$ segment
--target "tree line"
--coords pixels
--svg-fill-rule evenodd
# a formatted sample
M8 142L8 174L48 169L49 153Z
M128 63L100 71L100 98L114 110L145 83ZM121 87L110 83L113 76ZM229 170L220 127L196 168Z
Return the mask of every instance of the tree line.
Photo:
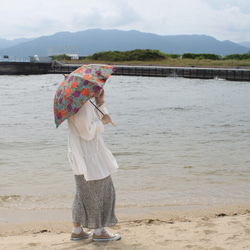
M119 51L112 51L98 52L88 57L89 59L107 61L139 61L162 60L166 58L166 55L158 50L153 50L147 49L143 50L137 49L135 50L127 51L123 52Z
M127 51L121 52L123 51L110 51L98 52L91 55L86 58L87 59L102 61L110 61L114 62L123 61L153 61L162 60L170 58L176 58L189 59L200 60L204 59L215 60L250 60L250 52L245 54L234 54L223 56L207 53L202 53L198 54L194 53L185 53L181 55L177 54L169 54L163 53L159 50L141 49L137 49L135 50ZM52 56L52 60L70 60L70 57L65 54L63 55Z
M234 54L223 56L218 55L214 54L204 53L199 54L189 53L184 53L182 56L182 58L197 59L202 59L219 60L249 60L250 58L250 53L242 54Z

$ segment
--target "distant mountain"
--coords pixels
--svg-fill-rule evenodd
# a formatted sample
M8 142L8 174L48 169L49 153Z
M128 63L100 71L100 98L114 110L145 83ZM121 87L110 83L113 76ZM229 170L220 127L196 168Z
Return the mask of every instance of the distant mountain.
M246 47L250 49L250 41L245 41L247 42L243 42L237 43L240 45Z
M133 30L129 31L111 30L92 29L74 33L66 32L60 32L50 36L44 36L18 44L9 48L0 49L0 55L21 56L30 56L32 55L47 56L49 50L49 55L66 53L79 53L79 55L88 55L102 51L124 51L138 49L157 49L165 53L177 54L190 53L212 53L220 55L225 55L237 53L248 53L249 49L245 47L230 41L220 41L210 36L204 35L185 35L163 36L149 33L145 33Z
M3 49L11 47L25 42L33 40L33 39L22 38L18 39L10 40L0 38L0 49Z

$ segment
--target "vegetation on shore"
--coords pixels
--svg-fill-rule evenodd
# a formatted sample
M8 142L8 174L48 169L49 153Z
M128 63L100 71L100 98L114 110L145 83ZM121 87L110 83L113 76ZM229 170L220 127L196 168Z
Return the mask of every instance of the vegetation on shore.
M119 51L112 51L98 52L83 59L79 60L71 60L69 56L66 55L52 56L53 60L62 61L65 63L75 63L79 64L96 63L126 64L135 65L148 65L181 66L199 66L222 67L250 67L250 53L246 54L235 54L224 56L206 53L199 54L191 53L184 53L183 55L173 54L165 54L158 50L142 50L136 49L138 50L127 51L123 52Z

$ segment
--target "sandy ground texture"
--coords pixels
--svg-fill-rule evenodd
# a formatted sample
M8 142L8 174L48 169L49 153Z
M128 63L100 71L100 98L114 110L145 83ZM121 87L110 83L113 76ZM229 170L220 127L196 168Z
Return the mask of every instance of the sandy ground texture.
M250 249L250 204L211 208L195 210L161 211L145 214L118 214L119 223L109 231L121 234L122 238L121 241L104 243L94 243L91 238L75 242L69 240L72 227L70 221L60 220L55 216L56 220L42 221L31 221L15 223L7 221L8 213L5 218L0 220L0 249L66 249L142 249L210 249L214 250L233 249Z

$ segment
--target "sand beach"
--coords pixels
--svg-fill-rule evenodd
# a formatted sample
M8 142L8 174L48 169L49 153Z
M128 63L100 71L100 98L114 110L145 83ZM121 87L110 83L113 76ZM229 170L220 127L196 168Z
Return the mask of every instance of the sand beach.
M112 232L120 233L122 238L119 242L95 243L90 239L74 242L70 241L71 223L70 218L71 214L71 210L29 210L31 211L19 210L13 211L7 210L5 211L1 210L1 215L0 234L0 249L107 249L211 249L215 250L230 249L250 249L250 204L242 204L244 205L224 206L198 209L174 210L164 210L150 213L140 214L139 211L117 211L119 222L112 230Z

